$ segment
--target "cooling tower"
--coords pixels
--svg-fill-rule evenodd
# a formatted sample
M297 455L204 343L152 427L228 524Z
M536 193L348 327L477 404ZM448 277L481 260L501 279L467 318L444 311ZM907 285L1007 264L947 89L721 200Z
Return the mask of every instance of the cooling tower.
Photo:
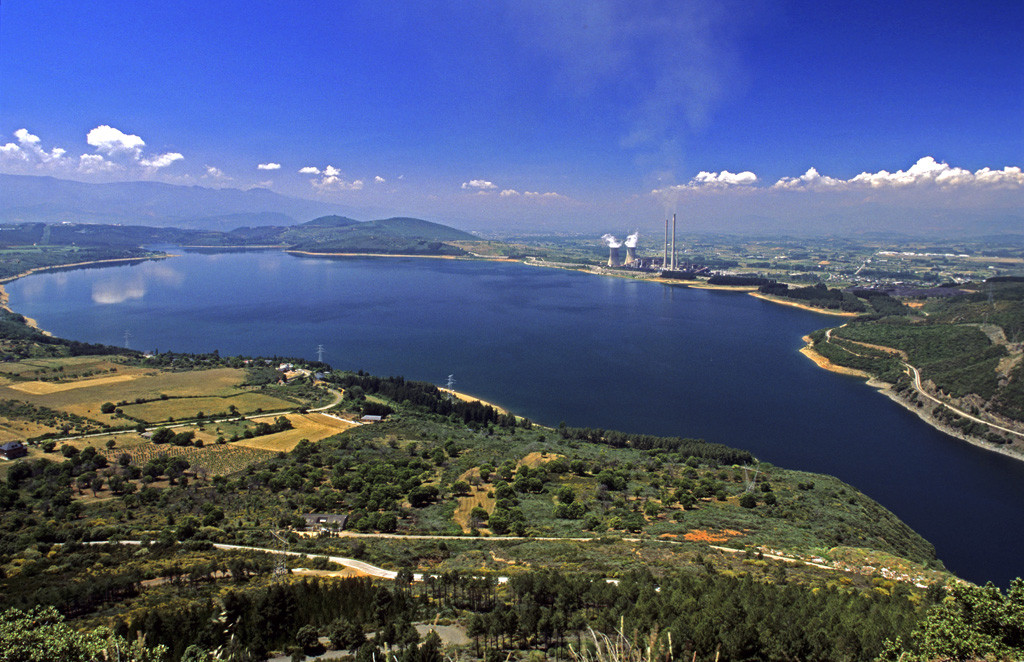
M609 246L609 254L608 267L621 267L622 263L619 246Z
M626 261L627 264L633 264L637 259L635 246L627 246L627 250Z

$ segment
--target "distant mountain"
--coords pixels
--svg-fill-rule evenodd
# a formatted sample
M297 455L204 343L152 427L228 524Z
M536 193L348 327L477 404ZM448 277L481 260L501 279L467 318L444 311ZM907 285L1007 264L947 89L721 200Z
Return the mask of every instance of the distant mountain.
M284 196L265 189L216 189L197 186L183 186L154 182L132 182L96 184L38 176L0 174L0 222L14 223L33 222L61 222L123 224L214 230L228 230L242 226L292 225L301 220L345 211L340 205Z
M281 242L296 250L314 252L426 254L441 254L450 255L465 254L464 250L444 242L476 239L471 234L451 227L415 218L393 218L361 222L337 216L321 218L287 229L281 236Z

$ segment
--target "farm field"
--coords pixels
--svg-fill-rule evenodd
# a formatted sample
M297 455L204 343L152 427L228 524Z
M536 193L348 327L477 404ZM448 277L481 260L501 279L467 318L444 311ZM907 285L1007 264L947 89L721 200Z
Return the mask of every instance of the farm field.
M356 426L355 423L347 423L332 417L313 413L315 414L299 414L286 416L293 423L294 429L254 438L241 440L232 444L259 450L278 452L284 452L291 451L303 439L316 442Z
M238 388L246 376L242 369L226 368L186 372L161 372L156 370L119 366L116 375L108 374L100 378L61 383L34 381L11 382L0 386L0 399L19 400L92 418L110 423L113 419L99 414L100 405L106 402L114 402L158 399L164 394L170 398L193 396L199 394L224 397L246 392ZM117 381L109 381L112 376Z
M122 411L128 416L150 423L155 423L172 419L195 418L201 411L205 416L228 415L229 408L234 405L240 414L248 414L259 411L279 411L296 408L296 403L256 392L241 392L230 396L208 396L181 398L172 398L122 406Z

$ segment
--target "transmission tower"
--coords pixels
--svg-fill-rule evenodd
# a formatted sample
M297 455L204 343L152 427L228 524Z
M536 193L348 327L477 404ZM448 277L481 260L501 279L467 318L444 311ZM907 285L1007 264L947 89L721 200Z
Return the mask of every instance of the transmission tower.
M317 349L318 362L322 363L323 361L324 348L322 344L318 344Z
M126 329L124 332L124 342L123 347L128 348L129 346L129 340L131 336L130 330Z
M449 374L447 380L446 387L449 392L449 399L454 398L454 390L455 380L453 374Z

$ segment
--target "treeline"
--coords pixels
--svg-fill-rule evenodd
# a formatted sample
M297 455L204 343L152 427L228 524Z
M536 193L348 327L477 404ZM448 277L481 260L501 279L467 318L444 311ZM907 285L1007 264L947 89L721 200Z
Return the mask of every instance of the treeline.
M406 380L402 377L379 377L368 375L360 371L356 373L332 374L328 380L348 391L377 395L400 404L407 404L422 408L429 412L443 416L453 416L465 423L480 426L492 424L508 427L517 426L517 419L514 415L502 413L495 408L477 401L468 402L449 396L432 384L424 382ZM518 424L526 428L530 427L529 420L519 419Z
M707 282L712 285L733 286L747 286L760 287L775 284L776 280L752 275L731 275L715 274Z
M5 341L0 349L0 359L18 359L37 356L41 353L48 356L108 355L119 354L132 356L141 354L132 350L99 344L87 343L50 336L28 325L26 319L20 314L0 309L0 339Z
M763 583L716 574L710 569L700 574L655 578L646 571L636 571L613 584L593 575L564 575L556 571L531 572L512 576L506 590L498 591L494 579L451 572L411 585L411 573L405 569L391 586L364 579L291 579L260 587L228 589L216 600L176 602L135 610L129 620L117 620L113 631L129 640L144 634L148 646L167 645L173 659L180 659L189 648L209 651L219 648L226 659L261 659L271 650L298 650L310 633L328 635L336 649L358 650L356 660L380 659L381 644L414 651L419 638L409 624L444 607L468 610L467 629L477 656L503 658L518 651L545 651L549 657L568 657L568 646L583 650L588 629L614 636L619 630L636 644L652 645L652 659L743 660L871 660L881 653L886 639L907 638L922 616L901 585L886 593L859 593L830 588L811 590L786 583L782 572L779 583Z
M579 428L560 426L558 432L563 439L588 442L620 448L628 447L646 451L655 450L676 453L685 459L690 456L701 458L721 464L743 464L753 461L753 456L750 452L730 447L722 444L712 443L699 439L672 437L663 437L590 428Z
M224 659L265 659L269 651L285 649L297 643L296 636L305 625L321 631L339 619L355 623L361 628L382 628L388 622L411 622L416 604L402 591L392 591L367 579L309 579L276 582L268 586L227 590L217 602L209 600L173 604L134 611L129 621L119 620L113 630L131 640L143 635L148 646L162 644L168 647L173 660L180 659L190 645L209 652L220 647Z
M514 649L546 649L549 654L565 654L568 644L580 651L587 628L611 635L618 630L638 645L652 646L650 659L747 660L872 660L881 650L884 639L908 635L920 616L903 589L897 588L892 595L860 594L832 589L809 590L782 582L772 584L714 574L686 575L657 579L645 571L635 571L615 585L589 575L565 575L552 571L523 574L510 578L510 597L490 611L472 615L467 625L476 647L492 652Z
M831 289L822 283L818 283L807 287L791 288L785 283L777 283L773 282L759 286L758 291L764 294L803 302L812 307L849 312L865 312L867 308L864 303L852 294L838 289Z

